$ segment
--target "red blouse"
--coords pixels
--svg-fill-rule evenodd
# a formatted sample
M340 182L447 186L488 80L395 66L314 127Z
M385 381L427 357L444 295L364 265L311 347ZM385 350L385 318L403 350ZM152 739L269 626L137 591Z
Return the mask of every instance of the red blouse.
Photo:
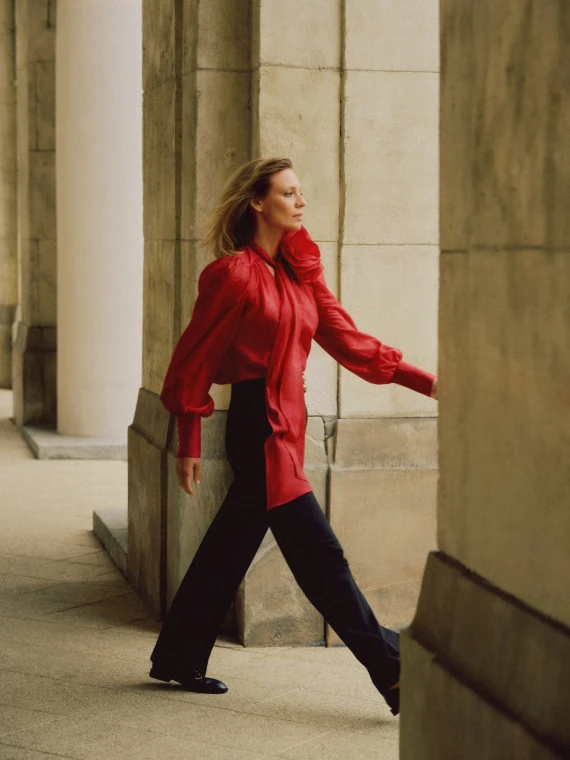
M358 330L350 317L326 286L318 247L303 228L299 232L285 235L276 261L255 245L244 247L239 254L216 259L203 270L199 280L198 295L190 323L178 341L166 374L161 399L166 409L178 417L178 456L200 457L200 417L212 415L214 404L209 392L212 383L224 384L265 377L267 414L273 432L265 444L267 480L267 507L271 508L287 502L312 490L303 470L306 421L302 373L305 369L313 338L342 365L369 382L380 384L395 382L430 396L434 376L403 362L401 352ZM295 273L297 282L287 273L283 258ZM275 276L268 270L266 263L275 269Z

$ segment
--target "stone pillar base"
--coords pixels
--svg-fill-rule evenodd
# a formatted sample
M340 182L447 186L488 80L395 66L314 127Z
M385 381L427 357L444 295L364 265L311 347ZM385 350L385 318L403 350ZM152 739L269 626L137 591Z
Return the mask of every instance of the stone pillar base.
M356 580L382 625L397 630L409 624L415 612L426 555L436 545L435 520L437 469L436 420L429 418L380 418L362 419L350 418L338 420L334 449L334 462L331 467L330 522L342 545ZM327 628L328 645L340 644L340 640L332 629Z
M127 447L126 440L121 440L102 438L93 438L85 436L72 436L59 434L54 430L30 426L23 426L20 430L22 436L37 459L109 460L127 460Z
M416 617L403 638L401 760L481 760L503 760L507 758L528 758L534 760L559 760L570 757L570 725L566 719L570 706L570 631L493 586L444 554L435 552L429 556Z
M57 425L56 393L56 341L57 329L53 327L45 327L18 322L16 329L16 337L12 357L12 366L14 401L14 420L19 427L29 423L39 423L43 426L55 429Z
M12 387L12 325L14 317L15 307L13 306L0 304L0 388L9 389Z

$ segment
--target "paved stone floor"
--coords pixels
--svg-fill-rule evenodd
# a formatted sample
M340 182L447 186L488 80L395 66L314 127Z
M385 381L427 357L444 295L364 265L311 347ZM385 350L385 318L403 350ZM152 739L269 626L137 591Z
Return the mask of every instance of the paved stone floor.
M398 756L398 724L372 686L365 671L344 648L247 649L221 641L212 654L210 673L228 682L229 693L215 697L190 694L148 679L148 657L159 627L138 600L91 532L92 509L126 504L126 464L122 462L70 461L35 461L10 421L11 393L0 390L0 758L4 760L39 760L57 757L90 760L166 760L184 758L195 760L258 760L274 758L302 760L395 760Z

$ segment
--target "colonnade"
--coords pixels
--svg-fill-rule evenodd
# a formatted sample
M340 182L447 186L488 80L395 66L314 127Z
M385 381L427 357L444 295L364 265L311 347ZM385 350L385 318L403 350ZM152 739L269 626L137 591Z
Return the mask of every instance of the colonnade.
M79 447L95 438L124 445L141 378L143 245L142 238L142 97L141 92L142 10L140 1L58 0L31 0L2 0L2 67L6 120L2 120L0 154L3 170L0 210L2 237L2 276L0 280L0 373L2 385L14 388L14 420L33 437L38 429L57 450L60 438L77 438Z

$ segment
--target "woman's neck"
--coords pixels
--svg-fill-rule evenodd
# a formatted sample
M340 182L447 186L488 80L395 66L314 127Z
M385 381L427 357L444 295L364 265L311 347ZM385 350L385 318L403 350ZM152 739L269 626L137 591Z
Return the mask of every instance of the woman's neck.
M258 229L253 237L254 244L264 250L272 259L276 258L279 250L279 246L283 235L283 231L278 229L266 227L265 229Z

